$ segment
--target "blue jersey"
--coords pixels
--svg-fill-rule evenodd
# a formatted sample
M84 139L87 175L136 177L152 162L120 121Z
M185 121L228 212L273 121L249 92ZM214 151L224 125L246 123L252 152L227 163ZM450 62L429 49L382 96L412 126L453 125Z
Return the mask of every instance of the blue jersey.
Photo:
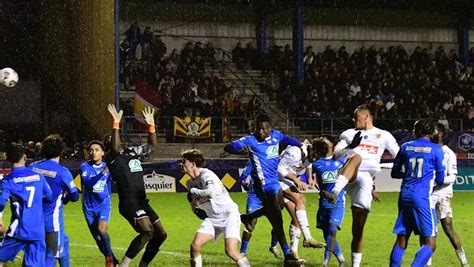
M271 184L278 184L278 174L277 172L279 160L279 147L280 143L290 145L301 146L300 142L294 139L288 137L276 130L271 130L270 136L261 142L258 141L255 134L253 134L243 137L238 140L232 142L231 146L233 150L239 151L247 147L250 148L251 152L250 159L252 163L252 166L256 174L255 176L259 179L262 185Z
M52 192L48 184L43 176L24 167L15 168L6 176L1 180L1 185L0 211L2 211L7 200L10 200L12 214L10 226L6 234L7 236L22 240L44 240L45 236L45 231L43 219L43 196L50 200L52 196Z
M443 184L444 179L443 153L440 146L431 142L426 138L420 138L403 144L395 160L392 172L392 178L403 178L399 199L399 206L423 208L430 208L430 199L434 181L438 184Z
M53 214L54 210L59 210L60 214L62 214L62 194L64 188L72 197L72 201L77 200L78 195L78 191L74 183L72 175L68 169L57 162L52 160L45 160L33 163L28 167L36 172L44 175L53 193L53 197L52 201L46 201L43 203L44 215Z
M80 167L82 181L83 197L83 208L92 211L103 206L103 204L110 206L111 197L111 181L110 172L108 172L104 175L102 172L106 165L105 161L99 164L95 164L91 161L83 163Z
M322 158L312 163L312 169L316 176L317 181L320 192L327 191L331 192L334 187L337 180L339 174L339 170L344 164L347 159L345 156L337 160L335 160L331 157L326 158ZM337 207L344 206L345 200L345 192L346 191L342 190L339 195L337 201L333 204L329 203L327 199L320 197L319 202L320 208L332 208Z

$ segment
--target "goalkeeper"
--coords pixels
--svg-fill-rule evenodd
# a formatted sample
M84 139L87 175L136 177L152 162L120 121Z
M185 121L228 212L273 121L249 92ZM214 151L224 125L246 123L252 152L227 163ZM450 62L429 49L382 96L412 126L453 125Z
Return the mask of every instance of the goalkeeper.
M204 220L199 228L192 241L190 248L190 262L191 266L202 267L201 248L210 241L216 240L222 232L225 239L225 248L226 254L240 266L250 266L246 257L239 253L238 246L240 239L240 214L237 204L231 199L229 194L221 181L213 171L203 167L205 162L202 152L196 149L185 150L181 155L182 157L181 166L182 170L192 178L187 181L187 187L189 191L188 199L191 203L194 213L200 218Z
M131 147L123 148L121 142L119 132L121 118L123 113L121 109L118 113L114 105L108 105L108 110L113 118L113 131L110 144L105 141L105 146L109 148L105 160L114 182L116 183L119 197L119 212L132 226L138 234L131 242L119 266L128 266L131 261L143 248L146 244L146 248L139 265L141 267L147 266L151 262L158 252L160 247L167 237L167 233L162 225L158 216L149 204L146 196L143 177L144 173L140 160L142 156L152 154L156 152L157 139L155 133L154 110L148 107L144 107L143 115L148 126L149 139L148 144L137 147Z

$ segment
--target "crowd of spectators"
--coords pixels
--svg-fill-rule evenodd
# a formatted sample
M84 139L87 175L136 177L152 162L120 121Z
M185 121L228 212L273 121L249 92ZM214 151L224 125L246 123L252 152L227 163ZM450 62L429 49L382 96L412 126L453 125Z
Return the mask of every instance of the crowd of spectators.
M417 47L410 53L401 45L386 48L362 47L349 54L344 45L335 50L330 45L323 51L314 51L311 46L306 48L304 55L305 79L304 83L295 82L293 78L293 53L289 45L284 46L271 46L265 57L267 62L262 70L266 74L267 80L264 87L269 96L276 96L281 109L287 110L290 118L350 118L355 107L361 104L371 104L374 109L376 118L383 122L389 122L391 127L405 127L403 118L409 119L424 118L435 119L458 131L462 121L464 130L473 130L474 110L472 101L474 100L474 48L470 48L470 59L467 65L460 64L456 50L452 49L446 52L444 47L440 45L437 49Z
M122 56L120 79L125 90L131 90L138 85L144 85L155 91L159 104L159 117L186 116L213 116L217 117L230 116L241 116L246 109L242 107L240 86L234 83L226 84L212 72L205 72L205 65L209 64L211 69L217 69L216 50L211 43L187 42L180 52L174 48L170 53L158 34L154 35L152 29L147 26L143 32L135 21L126 32L126 37L121 46ZM128 101L126 114L133 112Z
M474 95L474 76L472 72L474 64L474 47L470 51L470 59L467 65L460 64L456 50L445 51L444 47L417 47L410 52L401 45L377 48L374 46L358 48L350 54L344 46L334 49L328 45L324 51L314 51L310 45L306 49L304 55L305 79L303 83L297 82L293 79L294 63L293 52L290 45L280 46L272 45L260 59L252 43L243 45L239 42L232 51L232 58L238 69L261 69L266 81L262 86L270 101L276 100L280 108L288 113L290 118L351 118L353 110L357 105L371 103L378 121L389 121L392 127L405 127L402 119L433 118L445 123L447 127L459 130L461 120L465 131L473 129L474 111L472 100ZM125 33L126 38L122 44L122 64L120 77L125 90L133 89L137 84L145 83L156 92L160 105L159 109L160 117L185 116L241 117L250 116L264 112L261 101L256 97L242 104L240 84L226 84L212 72L205 72L205 64L211 65L212 69L217 69L216 50L211 43L187 42L181 51L174 49L170 53L158 35L154 35L151 27L146 27L143 33L135 21ZM128 113L134 112L129 108Z

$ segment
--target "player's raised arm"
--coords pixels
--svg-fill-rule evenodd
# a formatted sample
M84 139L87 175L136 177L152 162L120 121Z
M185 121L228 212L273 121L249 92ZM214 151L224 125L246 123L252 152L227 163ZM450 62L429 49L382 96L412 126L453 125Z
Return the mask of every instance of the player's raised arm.
M155 122L154 118L155 110L152 108L147 106L143 109L142 113L147 124L148 136L148 144L150 145L151 153L154 153L157 149L157 140L155 126Z
M239 139L231 142L225 145L223 149L226 152L232 154L239 154L241 155L249 153L247 148L249 144L246 136Z
M405 160L402 151L404 149L401 149L396 156L395 159L391 172L391 174L392 178L401 179L405 176Z
M302 143L296 139L285 135L283 135L281 142L282 145L288 145L292 146L301 147L302 145Z
M337 160L338 159L344 156L351 150L357 147L360 143L362 139L361 133L359 130L350 141L348 140L346 136L341 135L341 139L337 145L336 144L335 150L333 154L333 159Z
M118 113L114 104L109 104L107 108L113 119L113 129L111 141L111 148L110 148L114 153L115 154L119 154L122 149L122 145L120 137L119 128L120 130L120 123L123 113L121 109Z

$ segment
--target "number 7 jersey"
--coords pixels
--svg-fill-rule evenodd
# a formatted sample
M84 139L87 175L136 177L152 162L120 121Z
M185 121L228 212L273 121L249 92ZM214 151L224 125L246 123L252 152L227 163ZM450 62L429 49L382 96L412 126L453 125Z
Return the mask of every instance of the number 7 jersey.
M13 168L11 173L4 177L1 183L0 191L1 195L0 200L1 207L9 200L12 214L10 226L5 235L22 240L44 240L45 236L45 231L43 215L43 197L52 198L52 192L43 175L37 173L25 167Z

